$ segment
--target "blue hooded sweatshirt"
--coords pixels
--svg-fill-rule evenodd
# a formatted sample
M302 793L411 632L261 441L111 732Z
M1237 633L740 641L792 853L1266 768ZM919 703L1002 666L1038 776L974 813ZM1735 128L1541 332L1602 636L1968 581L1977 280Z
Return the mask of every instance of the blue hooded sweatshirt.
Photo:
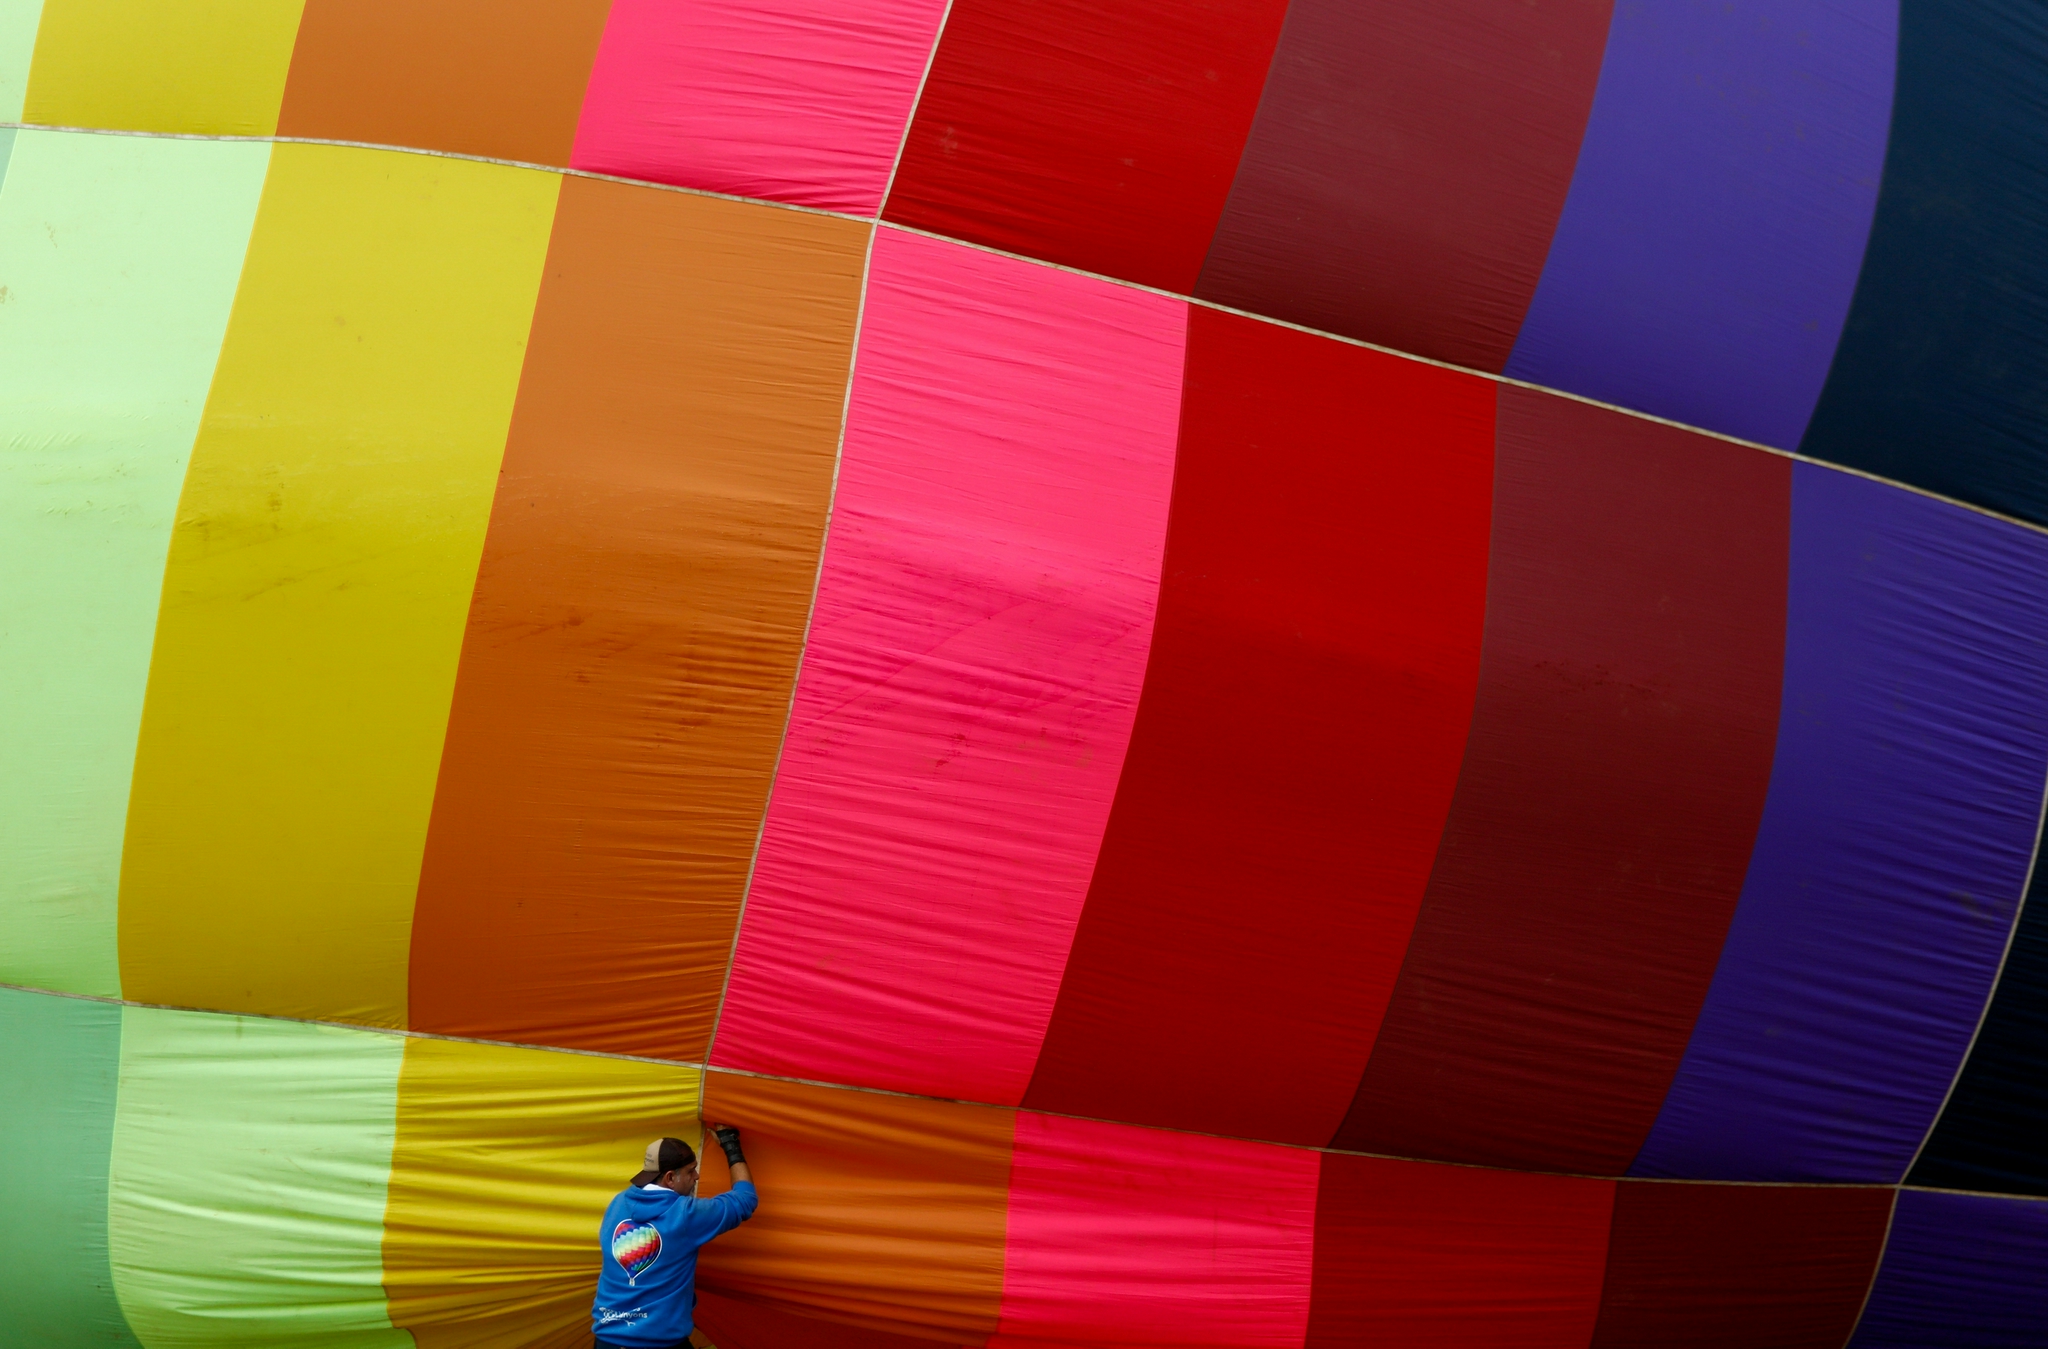
M593 1335L602 1343L633 1348L676 1345L691 1334L695 1268L700 1247L754 1214L759 1198L752 1182L740 1182L728 1193L705 1199L692 1199L655 1186L624 1190L609 1203L600 1229L601 1271L592 1314Z

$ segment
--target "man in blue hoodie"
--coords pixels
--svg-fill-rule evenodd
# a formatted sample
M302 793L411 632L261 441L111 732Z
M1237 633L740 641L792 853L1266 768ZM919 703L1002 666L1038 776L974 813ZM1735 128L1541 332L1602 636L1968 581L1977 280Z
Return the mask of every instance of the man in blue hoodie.
M600 1228L601 1272L592 1314L594 1335L599 1349L684 1349L693 1330L694 1277L699 1248L752 1216L759 1200L735 1128L713 1125L710 1130L731 1163L732 1190L709 1199L694 1198L699 1171L695 1152L679 1139L663 1138L647 1146L642 1169L608 1205Z

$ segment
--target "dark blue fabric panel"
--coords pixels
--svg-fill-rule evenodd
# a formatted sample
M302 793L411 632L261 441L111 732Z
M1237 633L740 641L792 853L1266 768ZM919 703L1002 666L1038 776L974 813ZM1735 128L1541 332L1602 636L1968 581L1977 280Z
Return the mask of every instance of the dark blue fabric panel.
M2048 1343L2048 1201L1906 1190L1900 1193L1884 1258L1851 1349L2039 1349Z
M1800 449L1809 456L1845 464L2030 519L2048 521L2048 5L2038 0L1904 0L1900 13L1897 88L1881 191L1862 272L1834 364Z
M1655 0L1616 5L1595 98L1568 194L1537 288L1505 373L1786 449L1797 445L1823 387L1861 267L1883 166L1894 78L1896 0Z
M2048 536L1928 497L1817 465L1795 466L1785 672L1772 779L1741 899L1688 1051L1631 1175L1725 1179L1895 1182L1903 1175L1941 1105L1980 1018L2026 881L2048 763Z
M2032 884L1996 993L1965 1068L1910 1180L1925 1186L2048 1195L2048 878L2037 862Z

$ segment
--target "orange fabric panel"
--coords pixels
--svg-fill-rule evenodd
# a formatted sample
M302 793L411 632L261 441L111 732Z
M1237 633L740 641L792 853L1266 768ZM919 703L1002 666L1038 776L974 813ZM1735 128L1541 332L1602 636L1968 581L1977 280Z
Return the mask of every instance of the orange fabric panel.
M589 76L609 9L609 0L306 0L276 130L282 135L431 149L557 166L566 166Z
M1014 1111L747 1077L713 1070L707 1074L704 1118L739 1126L761 1198L758 1213L743 1227L705 1248L698 1279L706 1291L775 1304L805 1314L944 1344L980 1343L995 1330L1001 1303ZM731 1184L723 1156L707 1138L702 1193L720 1193Z
M606 1204L632 1178L648 1139L670 1135L695 1140L700 1070L673 1065L505 1046L413 1038L406 1041L399 1083L382 1251L384 1287L392 1325L409 1332L420 1349L586 1349L591 1339L590 1312L601 1256L599 1229Z
M827 510L855 322L866 226L826 217L595 180L565 180L462 651L420 882L410 958L411 1025L442 1033L689 1060L703 1058L795 674Z

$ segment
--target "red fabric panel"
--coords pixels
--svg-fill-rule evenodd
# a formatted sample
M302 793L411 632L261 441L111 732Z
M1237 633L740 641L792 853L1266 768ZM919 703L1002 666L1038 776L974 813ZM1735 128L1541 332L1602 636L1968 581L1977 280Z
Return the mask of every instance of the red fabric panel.
M1628 1166L1653 1122L1702 1004L1743 881L1772 766L1783 656L1790 505L1789 460L1548 394L1501 387L1487 621L1478 697L1457 795L1398 988L1338 1144L1370 1152L1613 1175Z
M1153 645L1129 750L1055 1010L1025 1103L1047 1110L1287 1142L1322 1145L1344 1117L1393 986L1454 791L1476 684L1484 612L1494 396L1484 380L1198 306L1192 310L1180 442ZM1230 1090L1216 1090L1217 1063L1229 1063Z
M1888 1188L1767 1186L1625 1181L1618 1187L1601 1314L1592 1349L1841 1349L1856 1322L1883 1245L1894 1193Z
M1314 1280L1306 1349L1585 1349L1599 1310L1614 1181L1526 1174L1325 1153L1317 1202Z
M1286 5L1277 0L954 0L884 215L890 220L1183 294L1195 285L1257 106Z
M1602 63L1612 0L1294 0L1265 94L1197 292L1205 298L1476 368L1502 370L1538 282L1570 182Z
M720 1349L932 1349L942 1341L921 1339L866 1327L810 1318L764 1304L699 1290L694 1319L698 1329Z

